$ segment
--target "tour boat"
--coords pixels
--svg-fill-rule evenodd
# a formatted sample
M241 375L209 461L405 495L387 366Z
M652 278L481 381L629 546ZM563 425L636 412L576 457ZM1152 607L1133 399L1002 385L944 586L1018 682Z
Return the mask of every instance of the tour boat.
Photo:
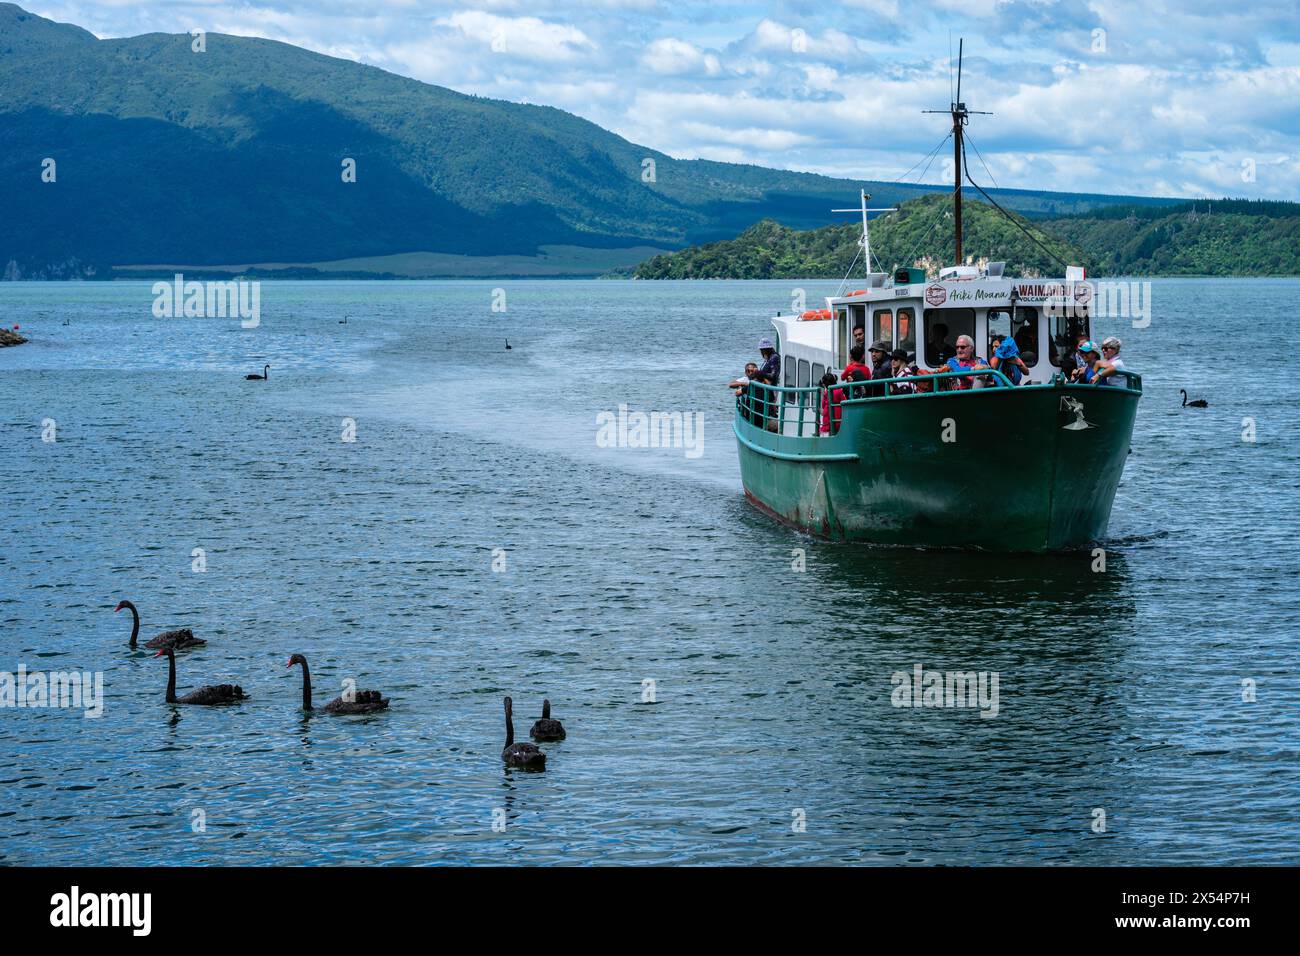
M1074 350L1080 335L1091 338L1090 315L1094 291L1081 268L1067 267L1062 279L1021 279L1005 276L1002 263L965 264L961 252L962 129L969 115L959 96L950 108L954 131L956 262L929 281L921 268L902 268L891 274L869 271L862 289L826 299L826 308L772 318L783 365L780 386L749 385L736 400L734 426L745 495L762 512L817 537L892 545L1038 552L1083 548L1104 540L1130 445L1141 388L1141 376L1126 369L1119 386L1067 383L1060 371L1061 357ZM864 328L867 347L877 340L915 355L918 366L935 369L960 334L972 336L977 356L988 357L989 337L997 331L1015 340L1030 372L1018 386L997 369L834 386L838 401L823 431L824 372L840 373L847 364L855 326ZM867 197L861 194L865 261L871 269ZM929 392L892 395L891 384L929 383ZM974 387L949 390L953 377Z

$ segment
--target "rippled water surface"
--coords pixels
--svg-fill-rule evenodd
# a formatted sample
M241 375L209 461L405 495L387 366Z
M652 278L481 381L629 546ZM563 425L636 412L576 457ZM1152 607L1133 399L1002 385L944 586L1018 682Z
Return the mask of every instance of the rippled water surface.
M32 343L0 351L0 575L0 671L102 671L106 704L99 720L75 710L0 709L0 862L9 864L644 863L1240 864L1298 862L1299 406L1293 381L1297 281L1156 281L1151 326L1109 321L1146 388L1100 574L1090 554L1029 558L832 546L802 537L754 512L742 498L725 383L750 356L772 310L790 307L790 284L577 282L263 283L260 328L224 319L154 319L149 284L0 284L0 324L20 324ZM167 706L165 661L128 650L123 597L140 606L144 636L186 625L209 643L178 658L180 692L205 683L240 682L252 700L224 709ZM707 420L703 451L597 448L596 415L624 403L641 410L700 410ZM891 707L891 674L914 667L998 673L999 712ZM503 695L514 695L521 736L548 695L569 732L540 775L502 769ZM391 711L371 718L337 718L300 712L300 674L283 666L291 652L309 656L320 704L350 678L391 695ZM1207 410L1182 410L1178 388L1209 399ZM495 286L506 289L506 313L490 310ZM356 421L356 442L341 441L345 417ZM793 549L806 549L806 571L792 570ZM207 571L192 571L194 548L205 550ZM1254 419L1257 441L1243 441L1243 418ZM270 362L269 381L242 380ZM806 283L810 300L835 286Z

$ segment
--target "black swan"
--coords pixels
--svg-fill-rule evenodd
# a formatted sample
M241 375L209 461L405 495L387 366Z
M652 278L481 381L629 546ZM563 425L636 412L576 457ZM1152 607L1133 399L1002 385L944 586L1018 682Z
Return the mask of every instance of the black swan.
M383 698L381 693L377 691L362 690L356 692L354 700L346 701L340 695L322 708L323 712L331 714L363 714L388 709L389 699ZM290 667L300 663L303 671L303 701L302 710L313 710L310 673L306 658L300 654L293 654L285 667Z
M535 744L523 742L515 743L512 719L512 699L506 696L504 702L507 735L505 747L502 752L503 759L508 766L531 770L545 770L545 755Z
M269 364L264 366L263 374L249 374L245 376L245 380L255 380L260 381L269 379Z
M505 349L508 350L512 350L512 347L508 341L508 337L505 341Z
M566 733L561 722L550 718L550 702L547 698L543 703L542 714L541 718L535 722L530 731L530 736L535 740L543 742L552 741L560 741L566 739Z
M172 704L201 705L215 705L231 703L248 699L240 686L227 684L203 686L181 698L176 698L176 672L174 646L168 643L155 656L167 655L169 662L169 675L165 702Z
M1182 407L1204 408L1208 407L1207 401L1203 399L1197 399L1192 401L1188 401L1186 390L1179 389L1182 396Z
M194 636L190 628L182 628L162 632L145 643L145 647L151 649L159 649L169 644L178 649L188 649L205 645L205 641ZM131 611L133 618L133 626L129 643L129 647L133 649L137 648L137 640L140 627L140 617L134 604L128 600L121 600L114 609L115 613L125 608Z

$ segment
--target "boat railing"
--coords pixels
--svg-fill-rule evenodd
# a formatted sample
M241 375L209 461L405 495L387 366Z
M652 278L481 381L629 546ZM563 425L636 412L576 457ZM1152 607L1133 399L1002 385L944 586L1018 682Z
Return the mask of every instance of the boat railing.
M775 386L752 382L737 397L736 414L754 427L790 437L816 437L821 434L822 399L828 389L822 386ZM984 387L1016 388L1005 374L995 369L947 371L854 382L840 381L830 388L844 393L844 399L834 402L835 406L917 397L931 392L910 392L903 394L890 394L887 386L903 383L912 385L937 384L944 379L971 378L991 379ZM1142 392L1141 375L1127 371L1128 390ZM1057 385L1063 382L1059 373L1050 384ZM878 393L885 386L885 394Z

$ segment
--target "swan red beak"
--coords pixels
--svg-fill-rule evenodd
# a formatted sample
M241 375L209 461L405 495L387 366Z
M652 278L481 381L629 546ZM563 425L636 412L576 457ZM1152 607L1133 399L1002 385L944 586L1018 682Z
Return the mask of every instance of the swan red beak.
M158 657L164 656L165 652L166 654L166 649L161 649L153 656Z
M114 609L114 613L115 613L123 609L124 605L125 604L119 603Z

